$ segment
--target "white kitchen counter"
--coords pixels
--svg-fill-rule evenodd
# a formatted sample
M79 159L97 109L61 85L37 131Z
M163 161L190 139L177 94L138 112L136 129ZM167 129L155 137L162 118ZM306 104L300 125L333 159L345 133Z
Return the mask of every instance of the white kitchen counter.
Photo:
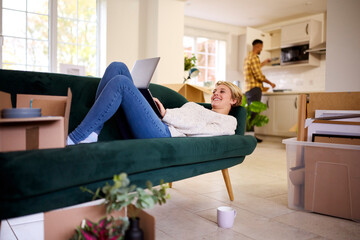
M282 92L262 92L263 97L264 96L268 96L283 95L296 95L303 94L316 93L314 92L309 92L311 91L306 92L300 91L286 91Z

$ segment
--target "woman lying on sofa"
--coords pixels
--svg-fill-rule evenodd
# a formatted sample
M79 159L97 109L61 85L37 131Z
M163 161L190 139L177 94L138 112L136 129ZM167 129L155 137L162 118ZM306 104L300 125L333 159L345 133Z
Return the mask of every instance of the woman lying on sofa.
M155 102L158 106L163 119L160 119L153 110L150 105L133 83L131 75L125 63L113 62L107 68L100 82L97 90L94 104L84 119L74 131L69 134L67 141L67 145L71 145L79 143L85 143L96 142L99 134L105 122L113 116L117 111L120 106L125 114L126 120L133 136L138 139L151 138L178 137L183 137L187 136L191 137L206 136L231 135L235 133L237 122L233 116L228 115L232 107L241 105L242 95L241 90L235 85L229 82L217 82L211 98L211 110L207 109L200 105L193 102L185 103L181 108L166 109L158 99L154 98Z

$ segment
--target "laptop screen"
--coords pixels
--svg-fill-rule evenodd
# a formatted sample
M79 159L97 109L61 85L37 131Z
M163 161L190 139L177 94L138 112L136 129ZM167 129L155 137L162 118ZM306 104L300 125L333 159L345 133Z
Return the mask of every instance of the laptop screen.
M136 61L131 71L131 75L133 79L135 86L139 89L147 89L149 86L152 77L154 73L160 59L160 57L155 57L157 58L153 58L138 60Z

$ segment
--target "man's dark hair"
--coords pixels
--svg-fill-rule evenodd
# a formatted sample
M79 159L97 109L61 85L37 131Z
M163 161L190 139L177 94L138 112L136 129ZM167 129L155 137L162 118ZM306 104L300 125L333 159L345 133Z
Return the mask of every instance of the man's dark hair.
M263 44L263 41L259 39L255 39L252 43L252 47L253 46L257 44Z

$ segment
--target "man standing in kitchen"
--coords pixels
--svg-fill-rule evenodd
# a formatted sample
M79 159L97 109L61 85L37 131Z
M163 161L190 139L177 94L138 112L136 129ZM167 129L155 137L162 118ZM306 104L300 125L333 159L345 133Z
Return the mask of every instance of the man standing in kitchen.
M267 59L261 63L258 55L260 54L263 48L263 41L258 39L257 39L252 42L252 51L250 51L245 59L243 69L245 80L245 94L248 104L251 104L252 101L261 101L262 92L263 88L263 82L269 84L274 89L276 85L267 79L263 74L261 70L262 66L271 61L270 59ZM256 115L256 113L252 113L251 118L252 120ZM262 139L256 138L258 142L262 142ZM252 127L251 131L254 131L254 127Z

